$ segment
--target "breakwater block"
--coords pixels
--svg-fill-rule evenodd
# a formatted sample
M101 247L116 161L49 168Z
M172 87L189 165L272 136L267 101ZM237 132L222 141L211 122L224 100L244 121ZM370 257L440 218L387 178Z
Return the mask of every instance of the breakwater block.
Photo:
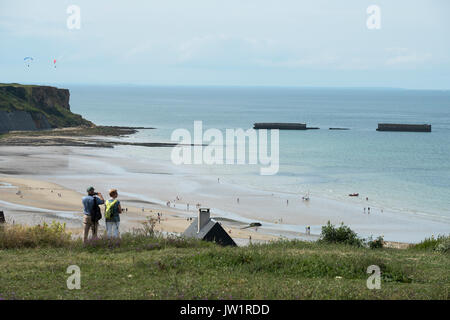
M309 128L307 128L305 123L254 123L254 129L269 129L290 130L306 130Z
M431 132L431 125L429 124L397 124L383 123L379 123L378 126L377 131L389 131L410 132Z

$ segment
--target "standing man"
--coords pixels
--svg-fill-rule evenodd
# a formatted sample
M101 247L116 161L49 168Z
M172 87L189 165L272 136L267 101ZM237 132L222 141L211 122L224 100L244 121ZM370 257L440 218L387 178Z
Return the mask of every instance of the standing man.
M99 221L93 222L91 216L93 212L95 202L97 205L104 204L104 199L101 193L96 193L94 187L90 186L92 187L87 188L87 196L82 197L82 202L84 209L84 216L83 220L84 230L84 241L86 244L89 234L89 230L92 229L92 238L97 238L98 222Z

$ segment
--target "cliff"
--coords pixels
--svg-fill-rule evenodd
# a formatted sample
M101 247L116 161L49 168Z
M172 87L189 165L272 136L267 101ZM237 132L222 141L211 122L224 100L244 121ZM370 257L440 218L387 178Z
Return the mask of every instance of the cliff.
M33 130L81 126L93 126L93 123L84 119L80 116L71 112L69 103L70 93L68 89L60 89L48 86L41 86L13 84L0 84L0 133L16 130Z

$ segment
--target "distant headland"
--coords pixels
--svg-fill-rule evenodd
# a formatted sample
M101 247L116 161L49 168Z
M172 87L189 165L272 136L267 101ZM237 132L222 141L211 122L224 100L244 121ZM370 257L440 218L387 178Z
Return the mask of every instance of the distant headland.
M14 83L10 84L0 84L0 133L21 130L37 130L80 126L91 127L95 124L85 119L80 115L71 112L69 102L70 94L68 89L61 89L49 86L27 85Z

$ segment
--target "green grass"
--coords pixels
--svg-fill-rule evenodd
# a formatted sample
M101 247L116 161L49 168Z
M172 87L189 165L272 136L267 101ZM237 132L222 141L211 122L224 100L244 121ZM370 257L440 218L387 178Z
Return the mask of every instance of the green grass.
M38 86L32 85L8 84L0 84L0 110L10 112L18 110L29 112L34 119L38 115L44 115L47 119L50 125L54 128L77 126L91 126L92 123L84 119L79 115L71 112L60 105L56 104L46 108L40 105L35 105L32 100L32 89ZM13 87L18 89L16 90L8 91L6 87Z
M440 235L437 238L433 237L424 239L423 241L419 243L414 245L412 248L418 250L424 250L437 251L447 253L445 252L450 252L450 236Z
M16 83L0 83L0 87L10 86L17 87L39 87L39 85L28 85Z
M11 243L0 251L0 296L4 299L449 299L450 279L450 255L428 250L412 249L403 250L386 248L377 250L340 244L313 243L300 241L284 241L246 247L222 247L206 242L176 238L162 238L148 233L124 234L120 243L100 240L85 247L80 240L60 241L64 237L59 226L48 227L45 232L53 235L37 235L28 245ZM370 290L366 288L367 267L371 265L377 265L381 268L382 282L380 290ZM81 268L81 290L67 290L67 266L74 264ZM0 238L0 243L5 244L5 237ZM59 243L61 247L55 247L53 243Z

